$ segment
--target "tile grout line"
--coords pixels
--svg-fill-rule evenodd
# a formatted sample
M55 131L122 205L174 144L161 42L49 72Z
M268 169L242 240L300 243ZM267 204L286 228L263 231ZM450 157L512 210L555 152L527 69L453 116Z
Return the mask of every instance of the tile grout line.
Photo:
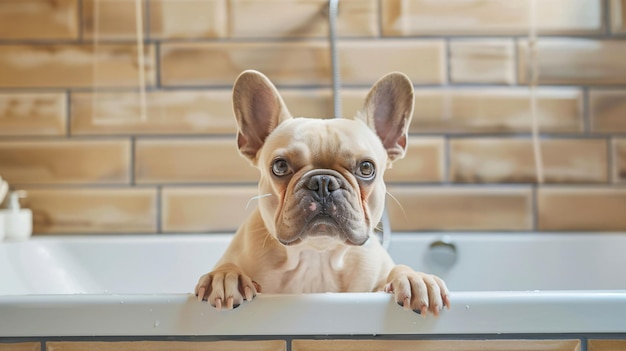
M590 101L590 88L587 86L582 86L581 89L583 95L581 103L582 105L583 129L583 136L591 136L592 134L591 125L592 127L590 108L589 99Z
M77 42L82 43L83 43L84 37L84 29L83 22L84 20L83 15L84 3L83 5L84 0L81 0L77 2L77 10L76 17L77 15L78 35Z
M451 85L432 83L418 83L414 82L413 86L416 91L432 90L437 91L452 90L467 91L471 90L482 91L496 90L514 92L519 91L527 85L498 84L492 83L456 83ZM578 83L580 84L542 84L537 87L538 91L559 91L563 92L572 91L579 91L586 87L591 90L599 89L615 91L626 89L626 83L615 84L607 85ZM146 91L204 91L208 92L221 91L230 91L232 88L232 84L217 83L212 85L212 84L187 85L181 84L161 86L147 86ZM11 86L6 86L0 87L0 93L22 92L22 93L47 91L48 92L64 92L68 90L79 93L92 92L92 86L57 86L41 87L31 86L27 87ZM325 84L308 84L308 85L289 83L276 83L275 86L280 91L312 91L319 90L323 91L331 89L331 85ZM98 92L120 92L125 93L138 92L137 88L125 86L104 86L98 88ZM367 91L372 85L368 84L344 82L341 88L349 91L356 90L360 90Z
M150 26L151 10L150 1L146 1L146 11L147 19L145 24L148 41L148 44L154 45L154 52L155 56L154 60L155 80L155 84L154 89L157 91L161 91L163 87L161 73L162 68L161 55L161 51L162 39L154 38L152 37L153 33L152 34ZM174 90L179 90L178 88Z
M520 60L519 39L517 38L512 38L513 40L513 53L514 55L513 60L514 70L515 84L510 85L513 87L522 87L525 86L521 84L520 77L520 71L519 66L521 61Z
M156 208L156 233L159 234L163 234L163 224L162 226L163 210L162 212L163 207L162 205L163 201L162 196L163 198L163 185L158 184L160 185L157 185Z
M594 138L593 130L593 126L590 102L590 96L591 92L589 86L582 86L583 96L583 128L584 128L583 132L585 137ZM613 171L614 158L613 147L613 136L611 134L601 136L601 139L606 141L606 148L605 152L607 162L606 167L607 174L606 181L607 186L614 185L616 180Z
M136 182L136 174L135 170L136 160L136 136L132 135L130 137L130 165L129 169L130 187L133 188L137 185Z
M65 101L66 105L65 112L65 124L66 122L65 131L65 139L68 139L72 137L71 118L71 102L72 96L71 98L72 93L70 89L67 89L66 92Z
M160 41L156 41L154 42L155 52L155 89L158 91L164 91L163 88L161 72L162 67L161 56L161 43ZM182 90L182 89L175 87L171 90L174 91L178 91Z
M383 31L383 1L385 0L379 0L376 2L377 10L377 32L374 38L379 40L384 38Z
M444 57L445 63L445 72L446 76L442 85L443 88L451 88L455 86L452 82L452 55L451 48L452 44L450 38L444 38L445 48L445 53Z
M285 338L285 351L291 351L293 350L293 346L294 338L293 336L289 336Z
M610 4L610 0L603 0L601 4L602 18L605 27L603 33L601 34L610 39L613 37L612 30L611 11L610 11L612 6Z
M443 157L444 165L444 174L443 185L448 185L453 184L451 180L451 169L450 171L451 165L451 139L449 135L445 135L444 138L444 153Z
M615 146L614 144L615 140L613 136L608 136L607 141L607 151L606 149L607 155L607 177L609 186L613 185L617 185L619 181L619 172L616 172L615 165L617 162L615 158L616 157L615 152Z
M580 347L580 351L587 351L588 349L588 337L582 336L579 338L581 349Z
M538 204L539 188L542 185L535 183L531 185L532 192L531 193L531 229L534 233L539 231L539 208Z
M143 5L145 9L144 24L145 38L148 43L152 41L152 37L151 36L152 34L150 30L151 12L150 13L151 8L150 5L151 1L147 0L143 0Z
M451 163L451 135L448 133L443 133L444 143L444 155L443 159L444 165L443 174L444 178L442 184L444 186L448 186L452 184L451 179L451 173L450 169ZM452 59L451 47L452 43L450 38L444 38L445 50L444 61L445 59L445 75L444 84L442 84L442 89L454 89L454 85L451 83L452 77ZM448 99L443 103L448 104L452 104Z

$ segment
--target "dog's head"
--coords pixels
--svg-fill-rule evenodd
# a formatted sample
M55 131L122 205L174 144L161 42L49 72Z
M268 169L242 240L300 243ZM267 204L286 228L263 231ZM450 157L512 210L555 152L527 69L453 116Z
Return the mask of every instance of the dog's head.
M284 245L293 245L311 238L333 238L350 245L361 245L365 243L382 217L386 190L382 175L392 162L403 157L406 151L407 133L413 109L413 87L408 77L401 73L390 73L376 82L367 95L363 108L354 119L293 118L275 87L266 76L256 71L245 71L236 80L233 91L233 103L238 129L237 143L240 152L261 171L259 209L267 230Z

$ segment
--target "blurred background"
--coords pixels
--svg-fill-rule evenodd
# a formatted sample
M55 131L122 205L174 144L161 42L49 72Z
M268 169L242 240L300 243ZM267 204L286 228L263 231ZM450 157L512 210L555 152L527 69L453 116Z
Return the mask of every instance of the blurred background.
M245 69L259 69L275 83L294 116L333 117L328 0L0 0L0 175L14 188L28 191L21 205L33 210L34 234L195 233L233 231L256 204L246 205L256 191L257 170L237 153L230 90L236 76ZM337 43L343 116L354 116L371 84L388 71L402 71L411 78L417 91L407 157L386 174L389 194L387 205L393 231L624 231L626 225L626 0L340 0L337 21ZM532 118L536 118L541 147L533 148Z

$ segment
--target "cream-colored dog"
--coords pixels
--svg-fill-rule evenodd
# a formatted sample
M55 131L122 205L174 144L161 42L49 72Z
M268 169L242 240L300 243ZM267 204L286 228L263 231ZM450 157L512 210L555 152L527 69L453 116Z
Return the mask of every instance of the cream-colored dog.
M417 272L406 266L395 265L372 232L382 216L386 192L383 175L394 161L404 156L407 142L407 132L413 109L413 90L411 82L403 73L392 73L383 77L371 88L361 112L353 119L293 118L276 89L267 77L257 71L245 71L237 78L233 91L233 103L238 129L237 143L240 153L252 162L260 171L258 207L238 230L227 250L214 269L200 278L195 290L197 296L219 309L235 309L245 300L251 300L260 291L271 293L360 292L382 291L392 292L399 305L424 315L429 311L437 316L444 305L449 308L449 293L443 281L436 276Z

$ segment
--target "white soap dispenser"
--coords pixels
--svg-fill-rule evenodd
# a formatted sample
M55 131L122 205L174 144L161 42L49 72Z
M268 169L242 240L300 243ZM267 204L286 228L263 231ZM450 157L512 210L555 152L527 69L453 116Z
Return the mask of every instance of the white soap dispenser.
M12 191L9 195L7 209L2 211L4 219L5 239L15 241L28 239L32 233L32 211L29 209L21 209L19 199L26 197L26 191Z

